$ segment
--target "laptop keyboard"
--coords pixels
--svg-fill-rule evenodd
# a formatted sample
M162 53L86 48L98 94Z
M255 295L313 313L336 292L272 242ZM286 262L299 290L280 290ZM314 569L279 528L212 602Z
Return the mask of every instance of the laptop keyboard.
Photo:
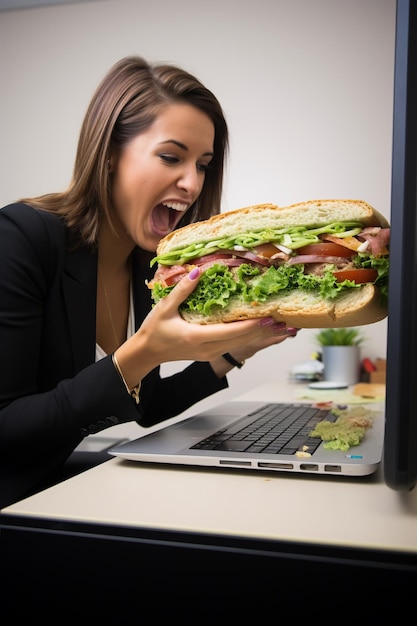
M309 434L319 422L326 420L333 422L337 417L327 409L321 409L301 404L284 404L270 403L261 407L252 413L213 434L192 446L192 449L228 451L251 453L286 454L290 455L307 449L308 453L313 453L322 442L321 438L309 437Z

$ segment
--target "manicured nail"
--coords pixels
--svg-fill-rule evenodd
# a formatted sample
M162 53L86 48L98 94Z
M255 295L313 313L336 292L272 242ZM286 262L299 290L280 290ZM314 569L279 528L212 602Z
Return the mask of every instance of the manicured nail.
M267 317L269 318L264 318L260 320L259 325L262 326L270 326L274 324L275 323L273 318L271 317Z
M195 280L200 274L200 269L197 267L195 267L190 273L189 271L188 278L191 280Z
M290 327L288 328L287 329L287 334L291 337L295 337L297 334L298 333L298 329Z

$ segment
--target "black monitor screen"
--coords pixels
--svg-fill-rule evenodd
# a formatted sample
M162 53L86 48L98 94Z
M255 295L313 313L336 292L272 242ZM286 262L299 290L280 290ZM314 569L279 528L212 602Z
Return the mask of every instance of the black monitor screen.
M417 160L417 2L413 0L397 0L395 60L391 205L391 219L390 262L387 348L386 426L385 430L384 471L386 484L396 490L411 490L417 482L417 202Z

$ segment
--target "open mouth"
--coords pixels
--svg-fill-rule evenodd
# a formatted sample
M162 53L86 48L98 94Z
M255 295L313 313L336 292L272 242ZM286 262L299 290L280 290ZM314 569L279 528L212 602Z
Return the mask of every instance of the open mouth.
M174 202L172 203L159 203L153 210L151 219L154 232L159 236L163 237L173 231L189 206L182 203Z

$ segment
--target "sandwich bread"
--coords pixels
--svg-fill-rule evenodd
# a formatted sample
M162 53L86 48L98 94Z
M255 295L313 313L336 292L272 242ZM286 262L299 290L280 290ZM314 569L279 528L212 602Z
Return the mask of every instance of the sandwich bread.
M159 244L154 262L158 264L158 268L150 284L155 302L167 293L179 279L197 265L201 267L202 275L195 293L180 308L181 316L190 323L207 324L271 316L277 321L299 328L346 327L368 324L384 319L387 314L387 300L380 289L387 283L389 224L385 217L363 200L329 199L309 201L282 207L271 204L261 204L219 214L205 221L194 223L170 233ZM332 272L342 268L355 269L354 263L360 258L364 267L378 268L378 279L360 284L351 281L337 282ZM266 296L263 290L262 277L276 273L279 278L291 264L303 277L299 287L291 283L273 287ZM305 251L310 242L329 245L329 241L336 241L343 244L349 259L327 256L307 258ZM266 260L260 251L272 243L276 248L276 254ZM330 281L336 285L326 292L320 285ZM207 304L203 306L194 303L207 297Z

